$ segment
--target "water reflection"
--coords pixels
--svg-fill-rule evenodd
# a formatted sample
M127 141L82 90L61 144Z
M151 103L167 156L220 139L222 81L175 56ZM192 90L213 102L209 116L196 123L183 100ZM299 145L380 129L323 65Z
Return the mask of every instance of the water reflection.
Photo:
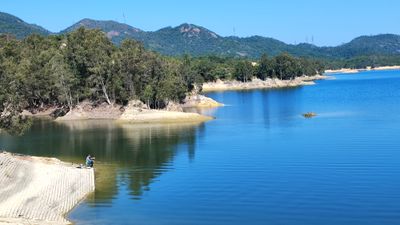
M118 186L120 182L128 184L132 197L137 200L149 187L152 182L161 174L173 168L174 157L180 152L187 152L190 161L195 155L195 145L197 133L205 128L202 124L146 124L142 125L132 124L117 124L112 121L81 121L57 123L47 120L37 120L30 131L21 137L13 137L5 135L0 135L1 148L9 151L42 156L56 157L76 163L83 163L86 155L91 154L96 157L96 190L94 195L89 198L90 203L108 203L118 194Z

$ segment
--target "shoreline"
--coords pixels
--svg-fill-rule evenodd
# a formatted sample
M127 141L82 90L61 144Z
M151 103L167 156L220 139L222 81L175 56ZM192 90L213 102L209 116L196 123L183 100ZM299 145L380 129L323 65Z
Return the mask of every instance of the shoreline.
M218 102L211 98L198 94L190 94L184 99L183 104L169 103L164 110L154 109L150 109L142 102L138 100L133 100L126 106L116 104L110 105L103 103L99 105L95 105L88 101L83 101L63 116L58 117L53 121L60 122L91 120L111 120L120 123L141 123L145 124L156 123L189 123L193 122L202 123L216 118L195 112L185 112L183 108L212 108L224 106L224 104ZM234 80L225 81L219 80L212 82L204 83L202 87L203 92L227 91L234 90L274 89L296 87L310 85L314 85L316 80L328 79L330 76L322 75L317 75L313 76L305 76L297 77L292 80L281 80L276 78L272 79L261 80L256 78L249 82L242 82ZM57 108L51 107L33 114L25 110L22 114L27 116L38 117L49 117Z
M191 112L185 112L184 108L211 108L223 106L223 104L205 96L197 94L191 94L185 98L182 104L171 102L167 105L165 109L150 109L142 102L138 100L132 100L126 106L118 105L119 104L109 105L105 103L95 105L88 101L84 101L62 116L55 118L54 121L59 122L90 120L111 120L120 123L143 123L147 124L152 123L170 123L205 122L214 119L213 117ZM33 114L26 110L23 111L22 115L34 117L51 117L51 114L59 108L54 107L50 107L46 109Z
M85 102L85 106L79 105L63 116L55 119L56 122L88 120L111 120L120 123L124 122L127 123L143 123L147 124L152 123L174 123L197 122L205 122L214 119L213 117L203 115L196 113L183 112L181 105L172 104L168 105L166 110L148 109L146 105L139 101L131 101L127 106L123 107L119 105L109 106L110 105L95 107L84 107L89 104Z
M127 109L119 118L115 120L118 123L133 123L138 124L161 123L184 123L199 122L199 123L208 121L214 119L213 117L209 116L202 115L198 113L182 112L175 111L155 110L143 110L139 112L133 109Z
M397 66L385 66L377 67L373 68L369 67L361 69L354 69L344 68L333 70L325 70L325 73L323 74L332 74L343 73L348 74L357 73L365 71L374 71L391 70L400 70L400 66L396 65Z
M95 190L94 169L78 169L76 165L61 161L55 158L38 157L4 152L0 152L0 180L2 185L0 187L0 224L73 224L66 219L66 215L85 198L89 194Z
M297 77L292 80L281 80L276 78L263 80L256 78L249 82L243 82L234 80L226 81L219 80L212 82L204 83L202 89L205 92L225 91L232 90L242 90L265 89L269 89L282 88L295 87L309 85L314 85L316 80L327 79L329 76L321 75L317 75L313 76L305 76Z

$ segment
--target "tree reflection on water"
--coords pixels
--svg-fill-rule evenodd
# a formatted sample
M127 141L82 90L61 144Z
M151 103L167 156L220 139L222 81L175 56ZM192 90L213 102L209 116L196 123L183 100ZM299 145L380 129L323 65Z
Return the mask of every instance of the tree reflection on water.
M0 147L9 151L25 154L41 156L56 157L68 162L83 163L86 155L90 154L96 157L95 169L96 173L96 192L88 199L93 203L106 203L111 201L118 193L120 182L126 183L130 189L130 193L133 199L139 199L145 191L150 189L150 184L161 174L173 168L173 161L178 152L187 152L190 161L194 156L197 132L202 132L204 124L119 124L112 121L79 121L59 123L46 120L36 120L30 131L20 137L12 137L0 133Z

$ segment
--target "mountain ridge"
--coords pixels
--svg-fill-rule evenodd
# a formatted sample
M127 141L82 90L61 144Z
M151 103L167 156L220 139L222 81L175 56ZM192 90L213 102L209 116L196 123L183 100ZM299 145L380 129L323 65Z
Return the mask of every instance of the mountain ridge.
M15 16L7 13L1 12L0 13L0 33L10 33L14 35L18 38L23 38L29 35L34 33L42 35L47 35L51 34L51 32L40 26L35 24L30 24Z
M289 44L273 38L256 35L248 37L226 36L222 36L204 27L189 23L183 23L174 27L170 26L159 29L155 31L145 31L127 24L118 22L111 20L96 20L85 18L59 32L58 34L65 34L82 27L90 29L100 29L117 45L127 38L131 38L143 43L146 48L156 51L162 54L174 56L185 54L189 54L195 56L210 55L257 58L266 53L272 57L283 52L287 52L296 56L300 56L331 59L345 59L363 56L379 55L392 56L400 56L400 35L392 34L365 35L357 37L346 43L336 46L324 46L320 47L309 43ZM35 33L46 35L56 34L36 25L27 23L15 16L5 13L0 13L0 33L12 33L18 38L23 38L30 34ZM18 29L12 29L9 27L15 27Z

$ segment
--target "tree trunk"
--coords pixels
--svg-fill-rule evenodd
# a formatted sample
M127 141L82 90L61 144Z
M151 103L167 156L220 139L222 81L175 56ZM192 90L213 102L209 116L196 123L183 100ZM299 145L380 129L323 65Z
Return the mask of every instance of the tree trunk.
M69 100L68 101L69 109L72 110L72 106L73 102L71 92L69 92L68 97Z
M106 99L106 100L109 105L113 105L112 104L109 97L107 93L106 87L103 81L101 82L102 88L102 90Z

